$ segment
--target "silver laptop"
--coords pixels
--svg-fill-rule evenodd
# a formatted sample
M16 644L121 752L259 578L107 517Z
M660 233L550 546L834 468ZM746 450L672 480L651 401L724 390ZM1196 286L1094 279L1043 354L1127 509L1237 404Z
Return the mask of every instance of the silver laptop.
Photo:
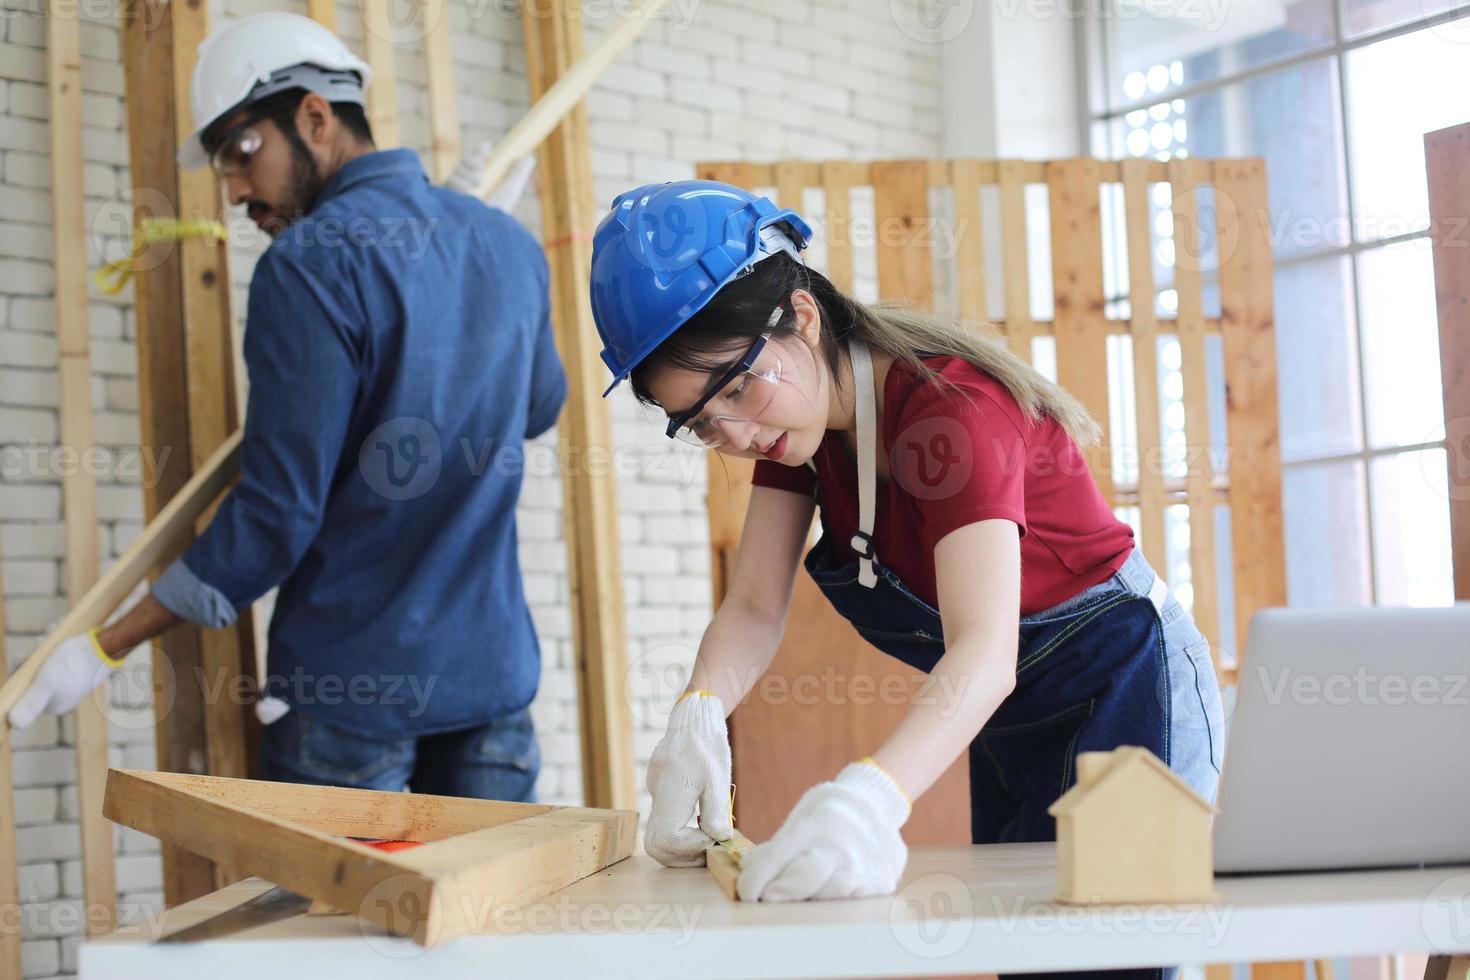
M1217 872L1264 872L1470 862L1470 603L1446 608L1378 608L1323 610L1266 609L1253 618L1231 723L1214 829L1214 857Z

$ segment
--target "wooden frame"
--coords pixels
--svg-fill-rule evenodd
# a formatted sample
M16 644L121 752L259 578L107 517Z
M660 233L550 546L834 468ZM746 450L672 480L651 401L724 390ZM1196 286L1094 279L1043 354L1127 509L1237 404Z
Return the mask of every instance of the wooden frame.
M627 654L615 475L611 469L586 466L589 450L612 445L611 418L607 403L599 397L605 372L589 301L590 246L598 215L593 197L585 105L562 95L579 72L584 79L588 72L581 50L582 29L578 4L541 4L523 3L528 82L536 105L555 98L567 103L566 115L538 150L542 181L542 234L551 274L552 315L557 345L568 376L568 399L557 427L561 458L571 464L562 471L563 515L574 623L584 800L593 806L624 807L636 806L636 772L633 755L631 711L624 690ZM632 22L641 29L646 17ZM656 10L661 0L644 6Z
M115 769L108 773L104 812L111 820L343 910L425 946L493 926L495 909L536 900L632 855L639 820L636 812L541 805ZM421 847L387 853L347 837L424 841Z

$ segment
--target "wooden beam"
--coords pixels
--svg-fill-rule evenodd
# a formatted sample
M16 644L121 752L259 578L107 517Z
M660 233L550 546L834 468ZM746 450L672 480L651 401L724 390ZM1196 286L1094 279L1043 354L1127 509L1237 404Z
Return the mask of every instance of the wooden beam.
M160 243L143 254L147 273L133 279L137 331L140 446L163 461L156 481L144 486L145 516L151 522L190 477L185 328L179 249ZM130 155L135 209L178 213L177 142L186 131L176 107L177 89L174 76L173 14L180 6L161 0L127 0L121 15ZM178 678L193 678L202 667L200 629L180 626L152 643L156 678L175 678L171 709L155 714L155 749L159 769L201 771L206 767L202 697L190 696L195 688L176 683ZM172 905L209 892L215 886L211 864L199 858L165 846L162 853L165 903Z
M1226 383L1226 426L1233 458L1228 475L1231 513L1237 666L1243 659L1250 620L1259 609L1287 604L1277 368L1269 207L1265 163L1261 159L1217 161L1213 165L1218 231L1221 253L1220 280L1222 345Z
M335 33L337 28L335 0L307 0L309 17Z
M574 48L576 52L542 86L532 79L532 98L536 100L532 108L498 143L495 151L487 162L476 196L484 198L496 189L517 159L541 146L548 136L574 108L579 106L592 86L623 50L634 42L668 0L645 0L637 9L621 16L592 51L583 56L579 29ZM540 22L549 24L574 18L580 26L580 2L560 3L544 0L525 0L522 6L524 32L527 39L528 62L530 57L532 26Z
M196 472L239 426L227 242L197 235L178 242L184 323L190 472ZM204 727L203 740L208 772L218 776L244 777L251 774L259 726L251 705L226 693L210 697L200 692ZM238 678L255 676L253 612L247 606L229 628L199 630L202 691L230 692L238 689ZM175 104L189 132L194 128L189 113L188 87L194 72L198 46L208 34L207 4L174 5L172 45ZM178 170L178 211L186 219L219 219L224 211L220 183L210 169ZM220 887L239 879L230 869L216 869L215 884ZM202 533L214 515L210 507L195 522L195 530Z
M557 343L568 377L569 396L557 429L562 459L571 464L563 467L564 531L568 549L580 711L584 800L590 805L631 809L637 804L630 709L625 693L626 637L619 543L617 493L612 468L586 466L590 452L611 452L612 441L610 413L601 395L605 374L589 303L590 242L598 217L593 198L585 106L577 104L540 147L543 237L548 244L553 318ZM523 8L528 80L538 114L555 85L574 67L585 72L588 62L580 62L582 35L579 5L526 3Z
M1448 485L1455 600L1470 601L1470 123L1425 134L1425 147L1437 309L1448 471Z
M369 122L376 147L382 149L397 147L400 141L396 84L396 48L388 6L391 0L361 0L360 7L363 21L366 60L372 70L372 79L367 90L367 107Z
M709 872L724 893L732 900L738 899L737 886L744 855L756 845L736 829L731 840L714 845L706 849L706 865Z
M1097 160L1082 159L1051 162L1046 169L1050 206L1057 373L1058 383L1081 401L1102 428L1102 443L1084 451L1104 499L1113 500L1113 478L1109 445L1111 436L1108 389L1106 326L1103 307L1104 289L1100 208L1101 170Z
M446 180L461 158L460 130L457 109L453 54L450 33L450 17L446 0L424 0L423 9L425 36L424 54L427 76L431 139L431 162L434 178L438 183Z
M932 311L934 304L932 230L924 226L930 219L927 166L922 160L875 163L871 166L877 234L877 267L879 298L885 301L903 303L924 311Z
M82 124L79 21L75 10L56 0L52 0L47 20L48 103L53 225L54 308L59 354L59 419L61 444L82 457L93 448L93 407L91 386L85 200L81 150ZM85 697L74 710L77 784L86 929L90 936L109 931L115 925L117 899L111 826L101 814L101 800L108 759L108 727L103 703ZM77 602L96 581L100 567L96 480L84 467L74 467L62 475L63 510L65 521L66 591L69 602Z

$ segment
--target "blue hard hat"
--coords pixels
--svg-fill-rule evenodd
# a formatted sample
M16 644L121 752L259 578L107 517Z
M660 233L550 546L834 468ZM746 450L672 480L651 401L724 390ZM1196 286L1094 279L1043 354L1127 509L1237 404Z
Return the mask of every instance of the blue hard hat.
M782 250L796 257L810 240L811 228L793 209L778 209L769 199L715 180L686 180L644 185L618 196L596 230L593 242L590 282L592 316L604 345L601 358L614 375L605 397L648 355L710 301L719 289L750 270L755 263Z

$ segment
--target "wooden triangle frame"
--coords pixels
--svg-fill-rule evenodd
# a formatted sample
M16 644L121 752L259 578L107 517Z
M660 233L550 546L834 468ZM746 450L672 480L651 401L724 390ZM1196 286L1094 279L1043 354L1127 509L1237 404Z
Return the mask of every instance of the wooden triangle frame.
M464 934L493 930L497 909L532 902L632 855L638 822L637 812L520 803L317 786L197 775L110 769L102 812L111 820L343 910L425 946ZM388 853L347 837L421 841L424 846Z

